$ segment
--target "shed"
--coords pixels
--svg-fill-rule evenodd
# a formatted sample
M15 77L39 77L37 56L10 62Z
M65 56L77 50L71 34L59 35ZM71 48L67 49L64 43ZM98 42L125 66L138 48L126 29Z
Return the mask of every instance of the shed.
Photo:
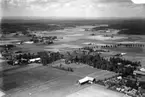
M79 84L89 83L93 83L95 80L95 78L89 77L87 76L79 80L78 81Z
M31 41L27 41L23 43L29 44L33 44L35 42Z
M145 72L145 68L141 68L140 71Z
M35 59L30 59L29 62L41 61L40 60L42 59L40 58L33 58Z

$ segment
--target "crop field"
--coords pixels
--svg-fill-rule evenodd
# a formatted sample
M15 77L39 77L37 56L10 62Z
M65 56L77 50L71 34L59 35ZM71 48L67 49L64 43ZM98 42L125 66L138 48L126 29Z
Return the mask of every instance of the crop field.
M124 58L132 61L140 61L143 67L145 67L145 55L135 55L131 54L127 56L124 56Z
M86 66L84 67L75 69L75 72L72 74L75 75L79 76L83 78L83 77L88 76L95 78L96 80L103 79L115 76L116 75L118 75L116 73L107 71L106 70L102 70L94 68L93 68Z
M120 93L115 92L102 88L103 87L96 85L98 86L93 85L93 86L88 87L81 90L75 93L69 95L66 97L123 97L124 95Z
M77 64L75 63L65 64L65 62L59 61L55 62L51 65L54 67L60 67L61 64L61 67L70 67L74 69L86 67L88 66L85 64L80 64L82 63Z
M121 52L125 52L135 54L140 54L144 53L144 52L143 48L133 47L134 48L123 47L120 47L116 48L112 48L109 50Z
M43 83L57 78L62 76L66 75L66 72L64 71L57 70L52 68L40 66L33 68L27 68L27 70L22 71L22 70L19 72L17 72L8 74L6 73L11 71L9 71L3 72L3 76L1 78L3 82L0 87L5 91L7 92L5 93L10 93L15 92L21 90L25 89L23 88L28 88L33 86L42 84Z

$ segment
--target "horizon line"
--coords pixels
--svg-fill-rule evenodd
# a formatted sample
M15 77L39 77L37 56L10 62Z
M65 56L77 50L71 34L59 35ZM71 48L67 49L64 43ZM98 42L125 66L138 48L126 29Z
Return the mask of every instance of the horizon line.
M53 19L58 20L93 20L106 19L145 19L145 17L99 17L93 18L89 17L91 18L79 17L50 17L36 16L5 16L0 19L21 19L26 20L33 19L31 20L40 19L46 19L55 20Z

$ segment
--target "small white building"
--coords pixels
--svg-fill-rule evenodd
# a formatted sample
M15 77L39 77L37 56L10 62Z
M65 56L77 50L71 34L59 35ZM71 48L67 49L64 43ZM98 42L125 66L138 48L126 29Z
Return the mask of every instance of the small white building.
M145 72L145 68L140 68L140 71Z
M29 61L30 63L34 62L39 61L42 59L40 58L33 58L35 59L30 59Z
M120 76L118 76L117 79L122 80L122 77Z
M127 54L125 53L121 53L122 56Z
M33 44L35 42L31 41L27 41L23 43L27 44Z
M95 80L95 78L89 77L87 76L79 80L78 81L79 84L90 83L92 84Z

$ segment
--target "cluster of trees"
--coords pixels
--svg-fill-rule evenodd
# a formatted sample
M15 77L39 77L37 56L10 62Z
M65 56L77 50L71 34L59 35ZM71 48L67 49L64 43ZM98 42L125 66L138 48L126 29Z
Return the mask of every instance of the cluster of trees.
M21 54L20 54L13 56L13 58L18 59L25 59L30 60L28 59L38 58L40 56L37 54L31 53L33 54L29 53L23 53Z
M133 75L133 71L137 69L138 66L141 66L140 62L134 62L127 60L119 58L117 58L113 57L108 60L102 57L98 54L94 54L94 55L90 53L87 54L83 53L81 55L79 54L68 58L69 60L69 61L73 62L77 62L87 64L94 67L95 68L106 70L112 71L118 73L122 74L124 76Z
M98 27L95 27L91 29L92 31L105 30L106 30L110 28L107 26L102 26Z
M23 33L24 34L28 33L27 32L26 30L28 29L22 24L16 23L2 23L1 25L1 29L4 35L5 34L15 33L19 31Z
M14 49L18 49L19 48L14 45L4 45L1 49L0 51L2 55L5 59L11 59L12 54Z
M32 53L27 53L22 51L14 52L11 51L13 50L8 50L4 48L4 49L0 51L3 52L3 56L9 60L8 63L12 65L15 65L16 60L17 62L17 63L21 65L21 64L25 63L23 64L27 64L28 63L30 59L37 58L41 58L41 61L43 65L46 65L62 58L63 58L63 55L58 52L54 53L55 52L42 52L34 53L30 54Z
M107 44L103 46L94 46L94 48L100 48L98 47L105 48L117 48L122 47L131 48L136 47L141 48L145 47L145 45L143 44L114 44L110 45L109 43L109 45Z
M144 47L145 45L143 44L122 44L120 45L110 45L100 46L103 48L111 48L124 47Z
M67 71L72 72L73 72L73 68L69 67L66 67L62 66L62 64L59 66L53 67L56 68Z
M37 54L31 53L33 54L29 53L20 53L16 54L11 54L11 58L9 59L8 64L13 65L27 65L28 64L30 59L37 58L39 58L39 55Z
M110 64L113 69L112 70L112 71L122 74L124 76L133 75L133 71L137 69L137 68L141 66L141 63L138 61L133 62L125 59L120 58L116 58L112 57L113 58L110 58L109 62L112 64Z
M41 61L44 66L53 62L63 58L63 55L58 52L54 53L56 52L47 52L43 51L45 52L38 52L39 57L40 55Z
M29 29L33 31L38 31L36 30L43 31L50 31L63 29L63 27L53 24L55 25L53 25L49 24L51 25L43 23L36 23L34 24L29 26Z
M94 47L85 47L83 49L85 50L89 50L89 52L109 52L109 50L99 49L94 49ZM95 47L95 48L99 48L97 47L99 46Z
M24 63L25 64L27 64L28 63L30 59L36 58L40 58L41 59L41 63L44 65L46 65L58 60L63 58L63 55L58 52L54 53L55 52L39 52L35 54L34 53L30 54L32 53L25 53L11 54L11 58L8 62L9 64L14 65L17 60L18 64L20 64L20 65Z
M56 38L57 40L57 36L53 36L45 37L40 37L34 36L29 40L32 41L35 43L40 43L49 44L53 44L53 42Z

